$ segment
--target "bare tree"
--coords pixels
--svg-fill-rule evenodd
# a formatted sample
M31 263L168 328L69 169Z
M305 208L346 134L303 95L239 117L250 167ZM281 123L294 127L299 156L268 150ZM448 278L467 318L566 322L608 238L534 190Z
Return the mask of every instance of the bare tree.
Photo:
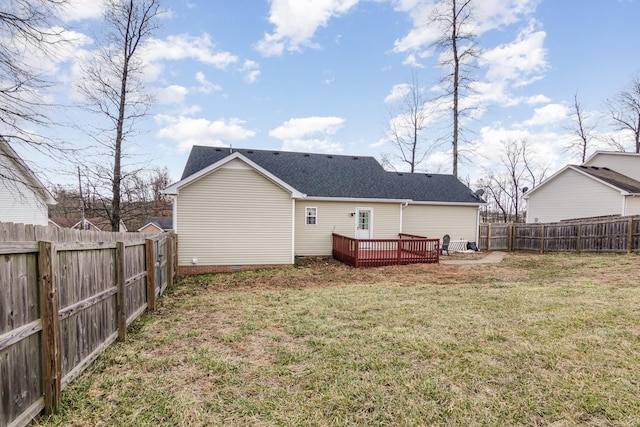
M524 196L528 190L532 189L542 181L549 168L538 164L533 160L533 154L529 148L529 143L527 139L517 140L509 140L502 141L503 152L500 157L500 165L498 170L485 170L485 175L479 180L477 185L484 190L488 201L494 211L499 213L501 220L505 222L512 221L517 222L523 219L521 215Z
M463 91L468 90L472 79L472 59L478 56L476 45L476 37L473 31L474 25L474 19L473 0L442 0L432 15L430 21L441 29L443 35L432 44L442 53L440 65L445 71L442 82L445 86L446 96L451 96L452 126L452 172L454 176L458 177L458 172L461 119L467 111L462 107L460 102Z
M565 147L567 152L568 151L574 152L580 155L581 163L585 162L592 138L592 133L595 128L595 124L589 124L590 114L584 112L578 100L578 96L577 92L574 96L574 103L573 107L574 111L573 118L573 125L571 128L572 132L576 137L570 144Z
M51 57L52 48L64 41L63 32L53 24L59 8L65 4L68 0L5 0L0 7L0 139L11 146L24 145L34 147L47 153L57 148L33 132L35 128L46 126L50 124L46 109L51 106L42 101L42 92L52 84L43 77L44 70L37 69L30 58L37 57ZM13 183L15 188L19 190L21 184L33 189L33 184L6 172L9 168L4 171L0 170L0 179L8 183ZM0 157L15 157L7 151L0 150Z
M395 104L398 108L390 108L387 129L387 134L393 146L393 152L383 154L382 162L385 167L392 168L396 161L408 166L411 173L415 172L417 167L423 162L426 156L435 146L437 142L428 140L425 134L426 127L433 112L424 94L424 89L420 84L418 75L414 72L411 77L411 81L403 86L405 90L401 97Z
M108 128L103 130L108 139L101 142L111 152L112 164L104 176L110 181L111 187L110 219L113 230L117 230L122 217L121 210L122 182L125 176L123 172L123 144L132 133L136 131L135 121L145 116L153 100L146 92L141 77L144 68L140 55L140 48L158 27L157 20L160 13L159 0L108 0L105 5L104 19L107 30L96 56L84 65L85 78L78 88L89 102L91 110L104 116L109 124Z
M618 131L630 131L633 135L635 153L640 153L640 74L637 74L626 88L619 92L612 98L606 100L605 105L609 111L611 120ZM614 142L619 148L625 146L618 141Z

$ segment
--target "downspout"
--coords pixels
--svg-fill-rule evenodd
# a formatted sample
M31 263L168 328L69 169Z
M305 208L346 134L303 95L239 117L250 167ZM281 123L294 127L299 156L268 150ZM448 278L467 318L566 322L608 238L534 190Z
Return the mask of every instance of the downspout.
M173 195L172 198L173 203L172 204L172 215L173 213L172 224L174 232L174 233L178 234L178 230L177 221L178 217L177 213L178 195L179 190L176 190L176 195Z
M479 205L477 209L476 231L476 235L475 240L477 246L479 247L479 230L480 220L481 206Z
M295 205L296 200L293 196L292 199L292 227L291 254L291 264L294 265L295 263L295 218L296 220L295 214L295 210L296 206Z
M408 202L401 203L400 206L400 228L399 233L403 233L403 210L408 206L409 202L407 201Z

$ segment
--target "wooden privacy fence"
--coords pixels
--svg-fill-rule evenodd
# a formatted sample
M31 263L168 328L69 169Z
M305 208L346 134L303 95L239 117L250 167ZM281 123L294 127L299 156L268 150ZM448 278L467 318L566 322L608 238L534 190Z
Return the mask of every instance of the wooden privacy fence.
M85 369L116 339L126 340L128 325L145 311L155 309L155 300L173 280L177 257L176 239L169 232L151 238L142 234L93 232L16 224L0 223L0 426L24 426L43 409L48 413L58 409L62 389Z
M500 250L511 251L518 250L544 252L566 252L625 253L640 252L640 216L633 216L602 219L540 224L481 224L479 232L479 250Z

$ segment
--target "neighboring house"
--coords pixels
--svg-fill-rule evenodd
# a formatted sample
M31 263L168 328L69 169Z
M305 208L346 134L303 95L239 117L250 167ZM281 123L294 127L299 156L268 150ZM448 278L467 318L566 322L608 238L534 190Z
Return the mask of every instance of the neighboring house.
M400 232L438 238L448 233L453 239L478 240L479 206L485 202L452 175L388 172L372 157L334 155L193 146L181 180L166 189L165 193L174 196L173 228L180 238L179 265L183 272L201 272L221 270L230 267L293 264L295 256L330 256L332 252L332 232L356 238L397 238Z
M538 222L542 223L581 218L616 215L624 216L640 214L640 154L612 152L597 152L582 165L567 165L524 196L528 200L527 211L527 223Z
M142 227L136 231L147 234L156 234L173 230L173 220L171 216L165 216L163 217L150 217L146 218Z
M112 232L112 227L109 220L101 217L85 218L84 220L81 218L56 218L54 217L49 219L49 225L61 228L68 228L82 230L101 231ZM128 231L123 221L120 221L120 231L124 232Z
M8 222L41 225L47 225L48 215L48 205L55 205L56 202L51 194L32 171L9 145L6 141L0 138L0 222Z

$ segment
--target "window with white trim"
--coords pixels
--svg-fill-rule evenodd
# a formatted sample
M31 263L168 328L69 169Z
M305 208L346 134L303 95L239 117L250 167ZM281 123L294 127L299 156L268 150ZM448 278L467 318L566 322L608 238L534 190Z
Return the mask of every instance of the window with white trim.
M315 207L305 207L305 224L308 225L316 225L317 223L317 208Z

